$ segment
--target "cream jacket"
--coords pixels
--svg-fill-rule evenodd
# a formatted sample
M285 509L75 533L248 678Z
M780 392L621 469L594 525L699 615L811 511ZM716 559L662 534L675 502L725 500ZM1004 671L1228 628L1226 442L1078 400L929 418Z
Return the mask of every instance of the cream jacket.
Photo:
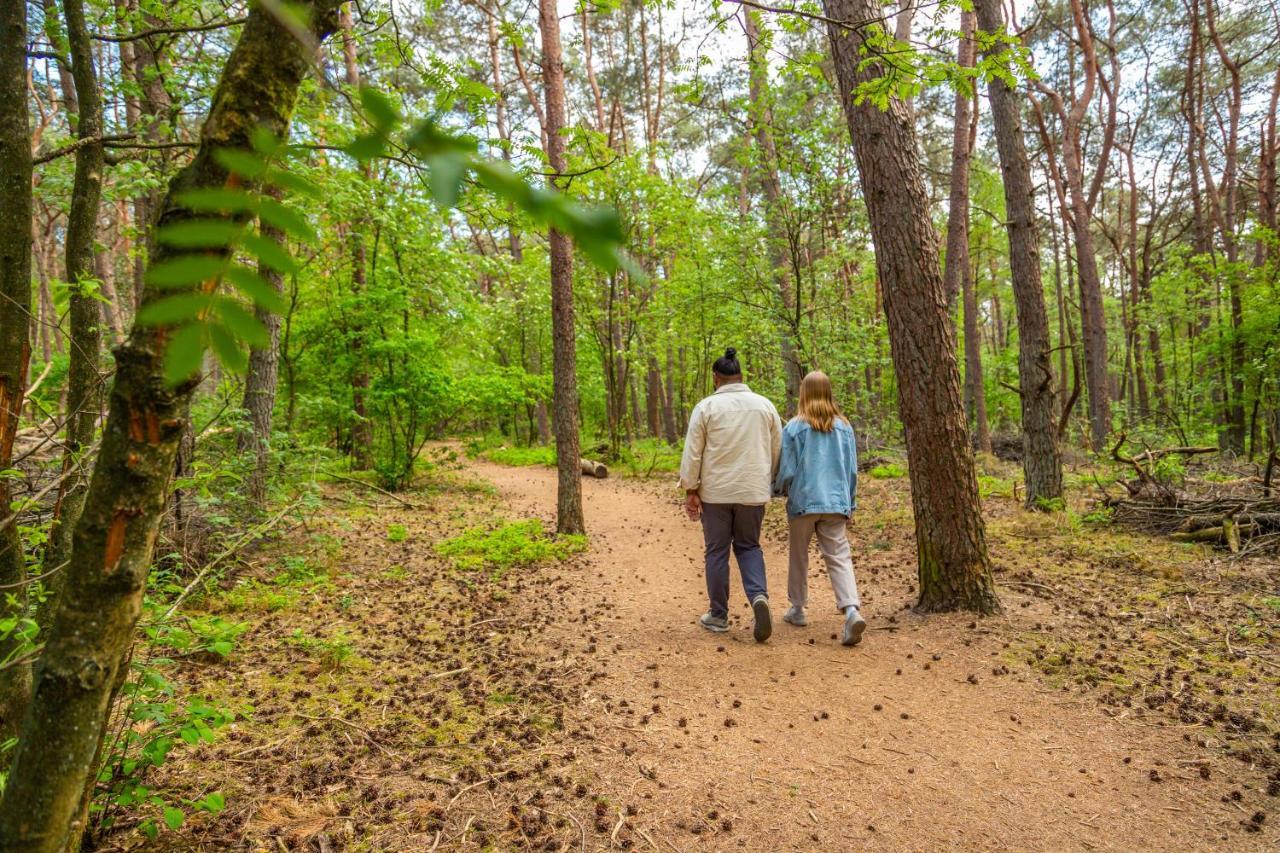
M782 424L775 406L766 397L753 393L745 383L730 383L722 386L695 406L689 422L680 472L680 487L687 491L696 490L704 503L764 505L769 502L780 456Z

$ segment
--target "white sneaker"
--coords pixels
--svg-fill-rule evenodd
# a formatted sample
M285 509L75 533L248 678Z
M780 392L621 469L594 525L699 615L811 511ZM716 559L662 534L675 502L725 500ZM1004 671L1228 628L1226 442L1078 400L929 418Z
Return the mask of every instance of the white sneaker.
M729 629L728 617L720 617L714 616L711 612L707 612L700 617L699 622L705 629L715 633L726 633Z
M803 627L807 625L807 618L803 608L793 605L783 614L783 621L794 626Z
M849 646L855 646L860 642L867 625L856 607L850 606L846 611L842 636L842 645Z

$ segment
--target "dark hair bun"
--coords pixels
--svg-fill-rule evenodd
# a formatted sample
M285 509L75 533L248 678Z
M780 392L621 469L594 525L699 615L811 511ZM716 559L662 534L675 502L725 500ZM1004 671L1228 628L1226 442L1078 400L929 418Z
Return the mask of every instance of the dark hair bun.
M740 363L737 358L737 352L736 348L731 347L726 348L724 356L716 360L713 365L713 371L718 374L724 376L737 376L742 374L742 369Z

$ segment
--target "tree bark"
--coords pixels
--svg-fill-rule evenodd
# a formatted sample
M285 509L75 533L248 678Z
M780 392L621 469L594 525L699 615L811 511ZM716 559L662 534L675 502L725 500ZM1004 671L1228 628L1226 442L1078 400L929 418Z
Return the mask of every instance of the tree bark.
M1060 93L1049 89L1037 80L1037 85L1050 99L1062 123L1062 146L1065 198L1063 202L1076 247L1076 262L1081 302L1080 307L1091 440L1095 451L1104 448L1110 429L1111 395L1107 361L1107 333L1100 276L1091 226L1092 207L1100 180L1105 172L1114 123L1109 122L1103 148L1097 163L1093 185L1086 189L1085 183L1082 140L1082 123L1098 85L1099 71L1092 30L1081 0L1070 0L1070 7L1082 55L1085 74L1084 87L1068 110Z
M65 234L65 273L69 286L69 359L66 390L67 425L65 430L62 472L44 564L45 572L63 565L71 551L71 536L83 505L85 489L88 483L87 462L81 455L92 442L100 412L102 378L98 368L102 343L102 310L95 291L95 243L104 169L104 149L100 143L89 142L76 150L72 193ZM83 0L63 0L68 42L79 108L77 134L79 140L96 140L102 135L103 119L101 98ZM43 608L45 615L53 611L66 573L59 571L50 579L50 595Z
M987 84L1005 195L1011 274L1018 323L1020 396L1023 433L1023 463L1027 507L1035 508L1062 497L1062 468L1058 442L1049 327L1044 298L1033 180L1020 121L1018 96L1003 79L993 76ZM1004 29L1000 0L975 0L974 6L980 29L989 34ZM990 57L998 52L994 48L986 52Z
M32 160L26 78L26 3L0 3L0 197L4 198L0 208L0 471L11 467L13 447L24 401L30 355L32 227ZM25 615L27 606L25 558L15 522L0 526L0 583L13 597L0 595L0 618ZM30 691L31 673L30 665L12 665L0 671L0 741L16 736ZM0 513L8 516L12 498L9 478L0 477ZM8 660L19 651L17 634L0 642L0 660Z
M568 236L553 228L549 232L549 243L552 309L553 367L553 425L558 459L557 528L558 533L583 533L584 528L579 460L578 394L576 380L576 331L574 315L572 269L573 249ZM556 0L539 0L540 24L542 42L547 154L552 175L548 181L554 186L558 176L566 171L565 143L562 131L565 126L565 80Z
M965 370L964 383L965 405L969 421L974 428L977 449L986 453L992 453L992 447L985 393L985 382L982 365L981 348L981 335L978 323L978 311L976 295L975 267L966 261L965 268L961 271L963 299L962 310L963 317Z
M365 327L357 320L351 332L351 348L353 364L351 383L353 422L351 432L352 444L352 466L357 470L366 470L372 466L373 444L372 426L368 416L366 399L370 384L370 377L364 361ZM351 265L351 291L357 301L367 285L367 259L364 235L367 223L366 218L358 215L350 227L348 236ZM341 7L339 22L341 30L346 84L357 91L361 84L357 54L349 3ZM369 163L361 164L361 175L367 181L371 175Z
M961 278L969 266L969 173L972 141L970 125L971 99L968 93L957 91L954 100L953 143L951 158L950 195L944 274L944 290L948 306L954 305L961 288ZM973 67L975 58L974 13L962 10L960 22L961 32L957 49L957 66L965 68ZM900 14L900 19L911 11L909 6Z
M84 827L77 815L81 792L95 770L94 759L107 717L109 697L133 637L178 442L197 379L172 388L164 382L163 353L173 327L135 325L128 340L116 351L117 367L101 449L74 537L65 590L58 603L0 809L0 836L13 848L28 851L61 851L76 845ZM301 44L262 6L255 4L214 94L195 159L171 181L158 222L180 222L194 215L177 200L185 190L231 186L234 180L213 157L217 148L251 150L249 134L261 126L280 138L285 135L299 85L308 68L315 47ZM310 3L312 35L322 40L336 25L336 2ZM151 261L157 264L178 254L178 250L160 245ZM165 294L148 286L145 297L148 302Z
M992 614L1001 609L994 590L974 467L963 416L953 328L946 311L937 237L930 220L930 203L923 180L913 123L905 105L893 98L884 112L867 103L853 103L857 84L874 78L882 70L860 53L867 35L831 23L828 28L839 89L861 177L884 299L892 354L899 387L900 412L906 435L916 533L920 594L917 608L925 612L966 609ZM823 0L827 16L841 22L877 19L881 9L874 0Z
M247 497L259 511L265 507L270 459L269 455L278 378L281 319L279 315L260 307L255 307L255 316L268 332L269 343L266 348L251 348L248 361L242 405L248 415L249 429L240 433L237 441L240 451L254 454L254 463L247 484ZM283 274L265 263L259 263L258 273L279 294L283 295ZM286 238L282 230L264 221L260 221L260 234L282 247ZM279 191L268 191L272 195L278 197Z

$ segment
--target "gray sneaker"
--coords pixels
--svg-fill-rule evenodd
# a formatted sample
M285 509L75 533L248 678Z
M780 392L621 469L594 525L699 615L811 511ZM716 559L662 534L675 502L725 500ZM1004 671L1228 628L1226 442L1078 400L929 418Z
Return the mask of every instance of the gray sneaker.
M794 626L803 627L807 625L807 618L803 608L793 605L783 614L783 621Z
M772 634L772 623L770 610L767 598L761 594L755 598L752 603L754 618L754 639L759 643L764 643Z
M867 624L860 614L857 608L851 606L846 611L842 635L842 646L854 646L859 644L866 629Z
M700 617L699 622L705 629L715 633L723 633L729 631L729 624L727 616L723 617L714 616L711 612L707 612Z

